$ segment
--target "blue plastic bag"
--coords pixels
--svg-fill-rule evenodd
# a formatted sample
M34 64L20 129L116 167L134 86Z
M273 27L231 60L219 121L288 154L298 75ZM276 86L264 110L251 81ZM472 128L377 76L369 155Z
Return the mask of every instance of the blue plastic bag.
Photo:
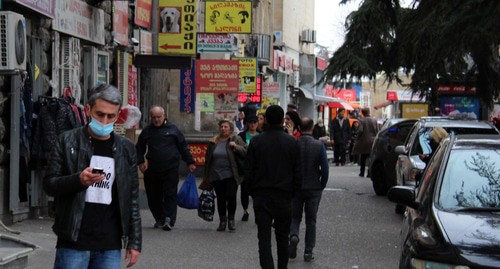
M177 195L177 203L180 207L188 209L197 209L199 204L198 194L197 189L195 176L191 173L190 173L185 180L182 185Z

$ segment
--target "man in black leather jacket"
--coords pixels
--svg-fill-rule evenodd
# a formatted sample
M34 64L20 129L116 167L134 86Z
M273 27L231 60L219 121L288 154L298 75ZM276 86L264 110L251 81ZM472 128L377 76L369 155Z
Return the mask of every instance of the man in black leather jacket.
M141 251L142 240L141 221L138 200L139 187L136 163L137 159L135 148L132 142L113 133L113 125L118 116L122 101L121 94L114 86L103 84L89 92L88 103L85 108L86 113L90 118L90 122L86 126L68 131L59 136L48 163L48 171L43 183L46 193L55 197L55 222L52 229L58 237L54 268L90 268L97 264L105 268L120 268L120 248L127 248L125 258L129 267L136 263Z

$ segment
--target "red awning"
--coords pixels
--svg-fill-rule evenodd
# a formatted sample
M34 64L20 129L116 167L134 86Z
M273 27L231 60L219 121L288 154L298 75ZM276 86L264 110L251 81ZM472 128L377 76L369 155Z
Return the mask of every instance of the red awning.
M349 103L345 102L328 102L328 106L332 108L343 108L347 110L354 110L354 109Z
M374 106L374 110L375 108L376 110L393 104L393 101L388 101L384 102Z

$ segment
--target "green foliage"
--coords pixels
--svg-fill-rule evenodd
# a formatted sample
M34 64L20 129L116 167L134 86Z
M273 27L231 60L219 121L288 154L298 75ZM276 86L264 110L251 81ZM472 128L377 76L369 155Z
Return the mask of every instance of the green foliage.
M346 20L346 38L344 43L329 60L330 64L323 77L324 81L348 81L359 80L363 77L374 78L376 74L382 72L390 82L394 81L399 82L398 74L401 69L407 74L412 76L411 89L421 96L431 94L439 84L457 84L475 86L483 103L492 106L492 99L500 95L500 61L499 57L500 33L500 0L418 0L409 8L401 8L398 0L364 0L357 11L351 13ZM350 0L341 0L342 5Z

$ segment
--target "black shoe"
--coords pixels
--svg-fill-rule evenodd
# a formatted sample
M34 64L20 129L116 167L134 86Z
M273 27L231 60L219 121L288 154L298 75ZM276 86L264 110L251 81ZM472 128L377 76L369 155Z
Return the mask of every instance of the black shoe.
M310 262L314 261L315 258L313 254L312 253L310 254L304 254L304 261L306 262Z
M296 258L297 252L297 246L299 242L299 240L298 236L294 235L293 234L290 238L289 247L289 258L293 259Z
M233 218L231 221L231 218L228 222L228 229L229 231L233 231L236 230L235 226L235 222Z
M339 166L339 163L335 163L335 166Z
M361 173L357 176L361 177L364 177L364 174Z
M244 221L248 221L249 219L249 213L247 212L246 211L243 215L241 220Z
M223 220L225 221L220 221L220 223L217 229L217 231L225 231L226 229L227 221Z
M162 228L164 226L163 222L157 221L154 225L153 227L156 228Z
M172 229L172 228L169 222L165 222L162 228L164 231L171 231Z

